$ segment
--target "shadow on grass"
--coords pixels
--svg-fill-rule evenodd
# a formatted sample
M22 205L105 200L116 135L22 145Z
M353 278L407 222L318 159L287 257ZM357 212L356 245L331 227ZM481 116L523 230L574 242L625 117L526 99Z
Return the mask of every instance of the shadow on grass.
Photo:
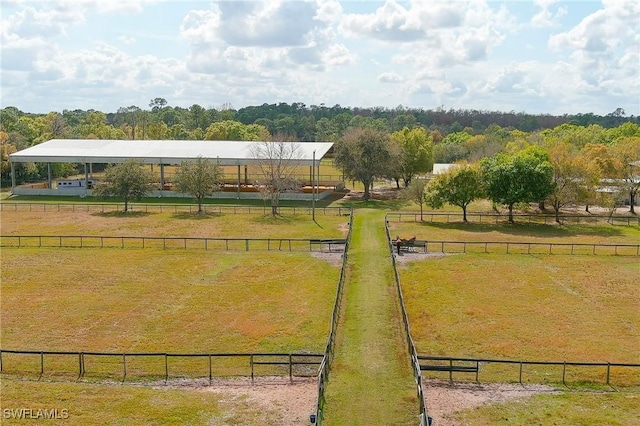
M199 213L196 211L194 212L190 212L176 213L171 215L172 218L177 219L204 220L208 219L212 219L224 216L222 213L210 212L212 213L205 212Z
M306 216L292 215L282 215L280 214L276 215L266 214L258 217L254 219L254 222L261 224L270 225L285 225L303 221L310 220Z
M442 230L454 230L475 233L484 233L496 231L504 234L522 236L545 237L567 237L584 235L606 237L622 236L626 234L619 228L610 225L602 226L586 226L578 225L564 226L544 224L521 224L517 222L511 224L507 223L489 224L464 223L464 222L447 223L415 222L416 225L427 228L436 228Z
M360 200L356 200L350 201L346 200L341 203L340 202L340 206L347 207L355 209L365 209L388 210L403 210L401 209L409 203L407 201L394 199L395 200L385 200L371 199L368 201Z
M110 217L133 218L137 218L149 216L155 214L151 212L135 211L130 211L132 210L126 212L122 210L117 210L119 211L99 212L91 213L92 216L101 217Z

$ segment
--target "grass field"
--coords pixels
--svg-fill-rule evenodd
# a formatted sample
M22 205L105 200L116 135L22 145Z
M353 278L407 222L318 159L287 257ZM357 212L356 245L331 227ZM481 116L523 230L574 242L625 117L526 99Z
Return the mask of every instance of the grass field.
M195 425L253 425L278 424L281 420L281 414L277 408L270 408L263 404L258 405L244 396L236 396L201 390L132 386L124 386L117 384L100 384L52 382L16 381L4 378L2 382L2 409L17 410L22 408L33 410L33 415L37 415L37 410L57 410L57 415L66 418L54 420L9 419L3 416L2 425L22 424L55 425L59 424L85 426L94 425L164 424Z
M640 396L636 393L583 393L569 393L558 395L540 395L521 401L488 405L459 413L453 416L459 424L479 426L509 425L514 426L545 425L550 424L561 426L590 425L627 426L640 425Z
M338 268L304 253L215 253L200 251L146 250L2 249L2 343L5 348L41 350L125 351L134 352L161 351L193 352L321 350L326 339L332 300L339 273Z

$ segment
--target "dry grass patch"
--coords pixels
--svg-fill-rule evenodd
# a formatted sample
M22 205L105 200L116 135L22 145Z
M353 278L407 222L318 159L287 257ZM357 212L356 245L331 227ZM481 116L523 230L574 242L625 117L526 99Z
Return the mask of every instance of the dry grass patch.
M200 352L321 351L325 343L339 269L306 253L229 253L175 250L61 249L2 249L2 319L1 339L3 348L44 350Z

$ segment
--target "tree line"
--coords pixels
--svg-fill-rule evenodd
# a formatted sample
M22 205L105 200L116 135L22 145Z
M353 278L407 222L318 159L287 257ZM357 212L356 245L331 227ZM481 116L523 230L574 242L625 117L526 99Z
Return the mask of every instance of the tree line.
M170 107L162 97L149 101L149 110L134 106L119 108L117 112L106 114L96 110L52 112L45 114L29 114L12 107L0 109L0 148L2 180L5 185L10 180L8 154L54 138L126 139L247 140L253 141L296 140L302 143L309 140L333 141L335 161L346 177L363 183L368 199L370 186L374 179L384 178L394 180L397 187L408 187L415 176L431 172L434 163L452 163L485 164L485 178L489 176L486 164L492 160L496 167L518 153L536 148L538 157L551 165L554 190L563 190L552 199L538 195L538 200L558 209L569 203L581 201L588 205L604 201L595 199L597 187L602 195L603 182L613 182L607 191L612 192L624 182L626 199L630 199L632 210L640 181L637 163L640 159L640 129L638 117L627 117L621 108L604 117L588 114L573 116L558 116L466 110L426 110L403 108L346 108L284 103L242 108L237 111L229 107L206 109L196 104L188 108ZM19 183L47 178L47 164L16 164L16 179ZM79 172L77 164L52 164L52 177L65 177ZM523 126L521 120L529 121L529 125ZM481 187L489 191L486 181ZM508 200L502 200L506 205L513 204Z
M390 134L370 129L358 129L347 133L335 146L335 164L343 169L345 177L362 182L365 200L370 199L370 189L375 179L383 177L395 180L398 188L404 183L404 196L420 205L427 204L436 209L448 204L462 208L465 222L467 206L476 199L486 198L493 200L494 206L503 205L508 209L509 221L513 221L513 209L517 204L537 202L543 210L547 204L552 207L558 222L561 208L572 205L584 205L587 213L591 204L613 209L622 203L629 203L631 213L635 215L635 205L640 187L640 126L629 122L609 131L610 143L602 143L595 139L583 139L576 136L582 132L568 124L540 132L528 133L516 131L500 149L474 159L461 159L445 172L434 176L429 181L423 178L432 168L434 158L438 147L423 128L406 129ZM464 141L455 143L464 146Z

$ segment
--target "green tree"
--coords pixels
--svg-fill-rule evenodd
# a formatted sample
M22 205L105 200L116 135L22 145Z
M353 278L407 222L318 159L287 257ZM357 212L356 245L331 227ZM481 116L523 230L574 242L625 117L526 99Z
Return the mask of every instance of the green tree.
M183 161L175 176L174 181L177 192L187 193L193 196L198 204L198 213L201 214L203 210L202 206L204 198L211 195L220 189L223 175L223 171L218 162L214 162L199 156L195 161Z
M400 146L400 166L399 175L403 180L406 188L414 176L420 173L426 173L431 171L433 167L433 147L432 140L424 128L418 127L411 129L406 127L399 131L391 134L391 139Z
M426 201L429 206L433 208L440 208L446 203L460 207L463 211L463 218L464 222L468 222L467 217L467 208L470 203L484 196L485 194L481 173L479 167L475 165L463 164L459 164L453 166L444 173L436 175L429 184L426 191Z
M254 183L254 185L259 191L265 201L270 201L272 216L278 215L278 208L281 195L286 192L298 191L302 185L295 177L301 154L299 145L296 143L284 141L283 138L274 137L273 141L263 141L253 145L251 152L252 158L256 160L255 165L252 166L253 172L258 176Z
M94 190L94 195L100 198L113 197L118 197L123 198L124 204L124 212L128 212L128 205L131 200L138 200L146 196L150 190L150 185L154 178L152 172L138 161L134 159L131 159L116 165L110 165L105 171L104 178L98 184Z
M497 154L481 161L482 179L486 188L487 194L493 202L508 206L509 222L513 224L513 208L516 203L525 202L538 202L545 199L554 190L553 173L553 168L546 153L539 148L533 146L512 155L504 154Z
M334 145L335 151L335 164L344 171L345 177L361 182L364 187L364 200L368 201L370 197L370 189L376 177L389 174L389 166L393 152L388 134L377 130L359 128L348 131L340 141Z

